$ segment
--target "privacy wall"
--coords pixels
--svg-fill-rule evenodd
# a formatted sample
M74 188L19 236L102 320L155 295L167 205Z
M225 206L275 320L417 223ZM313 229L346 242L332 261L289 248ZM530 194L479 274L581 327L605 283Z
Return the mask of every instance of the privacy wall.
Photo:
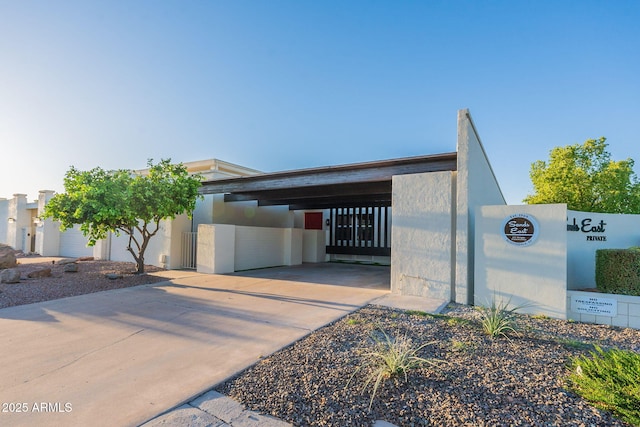
M607 249L611 248L620 249L628 248L632 246L640 246L640 215L591 213L568 210L567 215L568 266L568 289L577 289L592 288L596 287L595 278L595 254L598 249Z
M566 226L567 210L564 204L549 205L497 206L482 206L476 210L475 281L475 305L489 306L493 301L499 304L510 304L510 307L524 305L518 312L540 314L562 319L566 319L567 271L567 235Z
M229 225L225 224L199 224L198 229L197 271L203 273L221 274L250 269L289 265L297 265L302 263L303 255L303 229L290 228L254 227Z
M598 249L640 246L640 215L630 215L591 213L567 210L564 204L555 205L485 206L478 208L476 216L475 304L487 306L493 299L500 303L509 303L513 306L526 304L519 312L547 315L551 317L618 326L640 328L640 297L609 294L583 291L595 288L595 254Z

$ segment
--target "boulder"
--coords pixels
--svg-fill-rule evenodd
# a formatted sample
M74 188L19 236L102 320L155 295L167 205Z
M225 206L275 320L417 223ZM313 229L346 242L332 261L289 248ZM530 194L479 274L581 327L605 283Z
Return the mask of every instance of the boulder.
M65 264L63 270L65 272L78 272L78 265L75 263L67 263L69 264Z
M0 244L0 269L4 269L16 267L17 263L15 254L15 250L10 246L4 244Z
M52 276L51 272L51 268L45 268L43 269L35 270L29 273L28 273L27 277L30 278L43 278Z
M83 256L85 257L80 257L76 260L79 261L94 261L95 258L92 256Z
M105 277L111 280L115 280L123 278L124 277L120 274L110 273L106 274L105 273Z
M59 265L66 265L72 263L74 263L78 260L74 258L67 258L65 259L61 259L56 262Z
M9 284L14 283L18 283L20 282L21 274L19 270L14 268L11 268L0 271L0 283L5 283Z

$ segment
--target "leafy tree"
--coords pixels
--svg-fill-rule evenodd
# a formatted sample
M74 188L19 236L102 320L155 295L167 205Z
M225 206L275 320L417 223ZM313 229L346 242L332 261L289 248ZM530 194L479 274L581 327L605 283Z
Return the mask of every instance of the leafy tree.
M606 151L606 138L602 137L598 139L591 139L579 144L557 147L551 150L549 162L537 161L531 164L530 175L535 193L526 197L523 202L531 204L552 203L566 203L569 209L590 212L615 213L640 213L640 184L633 170L634 162L631 158L620 161L613 161L609 152Z
M181 164L171 164L169 160L162 160L156 165L149 159L149 169L147 174L136 173L129 170L120 170L106 171L99 167L88 171L79 171L72 166L66 174L64 179L65 193L56 194L46 205L44 213L45 219L49 217L61 223L61 231L80 223L83 234L89 238L88 246L93 246L97 240L106 238L109 232L113 232L117 235L124 233L129 236L127 249L135 259L138 273L144 273L144 254L150 240L159 230L161 220L175 217L186 212L189 216L195 208L201 177L188 175L186 167Z

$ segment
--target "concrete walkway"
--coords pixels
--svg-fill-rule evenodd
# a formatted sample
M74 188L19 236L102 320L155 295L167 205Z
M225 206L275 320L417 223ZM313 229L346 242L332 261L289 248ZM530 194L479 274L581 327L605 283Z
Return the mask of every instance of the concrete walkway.
M237 275L204 275L182 272L168 272L170 282L93 294L0 310L0 411L0 425L131 426L139 425L206 392L214 385L316 329L388 293L389 270L383 267L322 264L261 270Z

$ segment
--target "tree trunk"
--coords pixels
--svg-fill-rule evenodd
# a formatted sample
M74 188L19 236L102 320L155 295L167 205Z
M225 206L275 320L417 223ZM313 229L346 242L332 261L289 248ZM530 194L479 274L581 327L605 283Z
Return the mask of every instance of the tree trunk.
M131 228L125 231L129 236L129 245L127 249L132 255L136 261L137 269L136 274L144 274L145 270L144 255L151 237L155 235L159 229L159 219L155 223L155 228L152 232L148 230L148 224L144 223L143 227ZM140 232L142 239L142 243L138 242L134 235L136 229ZM132 243L134 243L137 249L137 253L132 247Z
M141 254L136 261L137 261L137 269L136 274L144 274L145 271L144 258Z

